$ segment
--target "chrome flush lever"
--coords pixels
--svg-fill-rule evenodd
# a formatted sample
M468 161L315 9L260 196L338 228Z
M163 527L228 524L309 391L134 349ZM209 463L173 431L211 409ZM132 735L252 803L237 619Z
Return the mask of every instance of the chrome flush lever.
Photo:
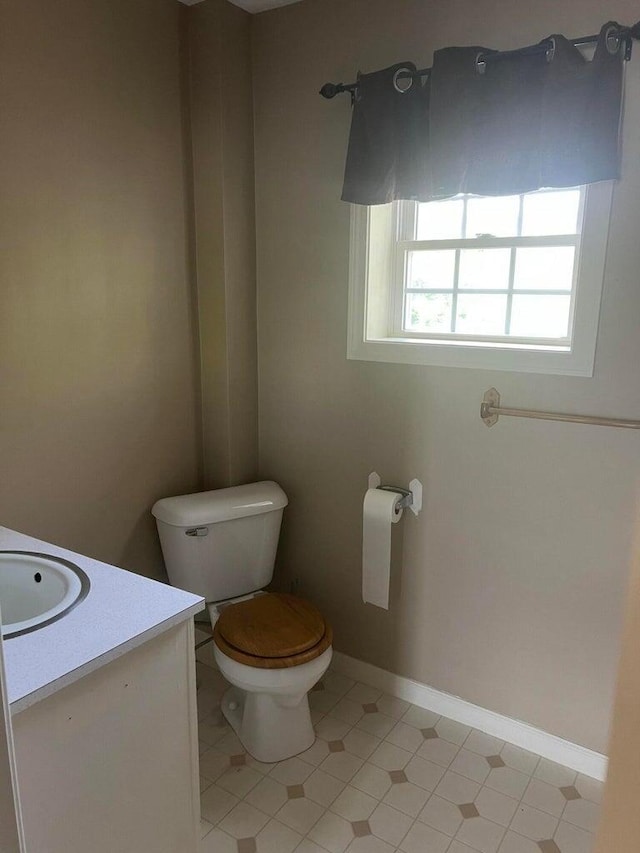
M207 527L195 527L197 528L192 528L185 531L185 535L193 537L202 537L207 536L209 531Z

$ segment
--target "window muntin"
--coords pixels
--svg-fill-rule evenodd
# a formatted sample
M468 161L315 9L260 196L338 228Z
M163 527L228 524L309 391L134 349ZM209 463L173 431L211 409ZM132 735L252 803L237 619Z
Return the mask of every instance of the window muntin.
M396 202L395 281L392 289L391 336L439 341L476 341L485 345L543 345L567 349L571 345L584 201L584 189L552 190L507 197L463 197L431 203Z

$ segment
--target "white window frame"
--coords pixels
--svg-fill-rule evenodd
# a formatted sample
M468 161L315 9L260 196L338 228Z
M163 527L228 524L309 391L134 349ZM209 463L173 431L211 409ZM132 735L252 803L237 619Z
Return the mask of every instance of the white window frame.
M399 218L394 205L371 207L352 205L351 217L348 344L347 358L359 360L584 376L593 375L600 308L613 188L613 181L587 186L584 191L584 211L581 233L570 245L577 244L570 323L571 340L540 341L488 337L415 333L402 330L402 317L405 246L398 238L414 232L402 216L412 208L402 207ZM473 248L514 244L514 239L479 238L473 242ZM546 237L538 238L516 238L523 245L544 245ZM464 241L440 241L448 248ZM549 244L558 245L558 237L549 237ZM435 241L428 241L430 248L437 248ZM412 242L412 248L419 248L421 244Z

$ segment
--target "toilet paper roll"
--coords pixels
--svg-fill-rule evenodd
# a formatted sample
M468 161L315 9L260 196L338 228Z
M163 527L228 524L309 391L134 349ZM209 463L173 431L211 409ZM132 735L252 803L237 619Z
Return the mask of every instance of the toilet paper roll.
M365 495L363 507L363 562L362 591L363 601L388 610L389 602L391 548L391 525L397 523L402 516L402 508L396 514L395 506L400 497L398 493L377 489L369 489Z

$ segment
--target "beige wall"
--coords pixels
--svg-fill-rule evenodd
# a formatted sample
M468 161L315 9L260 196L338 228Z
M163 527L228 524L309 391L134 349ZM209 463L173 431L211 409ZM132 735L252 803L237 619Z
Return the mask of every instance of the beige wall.
M194 225L202 369L204 471L206 488L219 488L256 479L258 447L254 186L253 117L250 42L250 15L223 0L207 0L188 10L190 88L194 189Z
M0 0L0 453L0 523L141 572L156 574L162 564L150 507L160 496L193 490L199 486L199 420L193 307L186 252L186 183L180 85L180 6L173 0Z
M630 548L634 502L640 476L639 436L630 432L513 419L487 431L477 415L483 391L495 384L507 405L633 417L640 416L639 248L640 174L638 168L640 109L640 55L628 67L624 178L615 191L595 375L592 379L346 361L349 208L339 200L350 117L348 98L325 101L316 94L324 81L352 81L358 69L372 70L407 58L428 66L434 47L470 43L504 47L533 42L556 30L575 35L596 31L610 17L631 23L638 15L633 0L538 0L529 4L463 0L445 4L413 0L308 0L256 17L253 28L256 167L261 475L281 481L290 498L283 529L280 584L299 578L302 592L315 600L334 623L337 649L603 752L606 748ZM405 485L415 476L425 484L425 508L417 520L408 513L396 531L402 589L388 613L361 604L361 506L369 471L376 469L387 483Z
M339 199L350 112L347 98L326 102L316 95L321 84L409 57L427 65L436 46L476 42L499 46L530 42L556 30L577 34L595 30L607 18L633 21L635 4L541 0L525 8L486 0L431 5L417 0L310 0L252 18L220 0L209 0L185 11L172 0L19 0L0 0L0 369L3 476L0 485L0 522L140 571L155 574L161 562L149 508L155 498L201 487L197 335L190 279L197 268L203 389L204 483L212 487L254 478L257 466L252 151L249 26L253 32L259 304L260 404L260 475L280 480L291 498L282 538L280 584L297 580L334 622L338 649L598 749L605 750L640 462L635 433L513 420L488 431L476 416L483 390L496 384L508 404L634 417L640 410L636 365L640 359L637 222L640 214L637 129L640 122L640 61L628 66L624 180L616 187L595 377L584 379L350 362L345 359L349 212ZM415 475L425 483L425 509L418 520L407 514L396 534L398 593L388 614L362 605L360 597L361 502L368 472L376 468L387 482L405 484Z

